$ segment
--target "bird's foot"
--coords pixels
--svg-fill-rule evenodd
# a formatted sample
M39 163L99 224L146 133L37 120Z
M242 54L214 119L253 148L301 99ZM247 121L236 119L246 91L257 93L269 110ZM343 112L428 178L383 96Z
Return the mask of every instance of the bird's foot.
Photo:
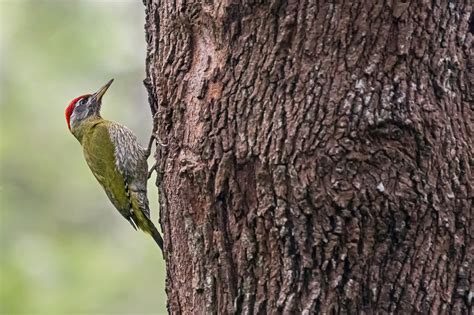
M168 144L164 144L159 137L157 133L152 133L151 137L150 138L148 146L145 152L146 157L149 157L151 153L151 149L153 144L153 141L156 140L156 141L160 146L164 147L168 146Z
M153 172L157 170L156 169L157 163L155 162L148 172L148 179L152 176Z

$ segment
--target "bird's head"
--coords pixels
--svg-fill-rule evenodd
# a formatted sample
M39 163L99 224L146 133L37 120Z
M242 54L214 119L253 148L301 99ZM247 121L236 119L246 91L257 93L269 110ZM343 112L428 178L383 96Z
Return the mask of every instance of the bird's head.
M65 111L66 120L68 125L69 131L77 127L86 119L92 117L100 117L101 101L103 96L114 80L112 78L109 82L102 87L96 92L92 94L88 94L82 95L73 99L67 107Z

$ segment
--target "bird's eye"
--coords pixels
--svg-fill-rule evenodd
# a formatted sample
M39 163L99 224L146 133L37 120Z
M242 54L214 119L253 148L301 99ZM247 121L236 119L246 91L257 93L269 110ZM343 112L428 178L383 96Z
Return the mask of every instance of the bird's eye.
M86 103L86 99L88 98L85 97L81 99L80 99L78 103L77 104L78 106L83 105Z

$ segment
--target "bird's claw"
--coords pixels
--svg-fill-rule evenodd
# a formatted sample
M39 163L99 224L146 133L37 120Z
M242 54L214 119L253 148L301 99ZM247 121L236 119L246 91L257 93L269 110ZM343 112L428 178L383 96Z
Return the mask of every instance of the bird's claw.
M155 162L148 172L148 176L147 178L149 179L153 173L155 170L156 172L156 169L157 163Z
M155 134L152 134L152 138L154 138L160 146L165 147L169 146L168 145L168 143L165 144L160 138L157 133L153 133Z
M151 137L150 138L148 146L145 152L146 157L149 157L151 153L151 149L153 144L153 140L157 140L155 141L162 147L167 147L168 145L169 144L164 144L160 138L159 137L157 133L152 133Z

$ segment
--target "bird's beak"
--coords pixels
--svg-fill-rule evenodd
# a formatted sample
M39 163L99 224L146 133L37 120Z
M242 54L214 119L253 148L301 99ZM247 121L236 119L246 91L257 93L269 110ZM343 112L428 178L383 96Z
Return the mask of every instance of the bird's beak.
M103 96L106 92L114 80L115 79L112 79L102 87L96 92L93 95L93 96L97 103L101 103L100 102Z

